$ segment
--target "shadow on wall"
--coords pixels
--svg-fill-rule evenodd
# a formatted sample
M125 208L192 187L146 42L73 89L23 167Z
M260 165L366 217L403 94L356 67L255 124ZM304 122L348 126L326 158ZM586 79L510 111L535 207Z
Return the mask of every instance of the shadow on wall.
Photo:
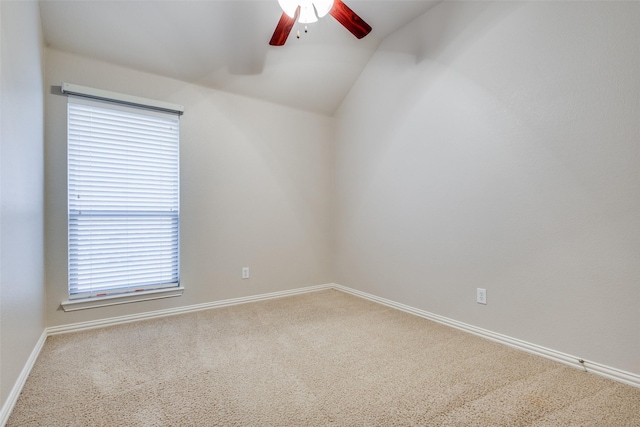
M497 7L491 2L463 2L459 4L455 2L443 2L387 38L380 46L379 51L395 52L408 54L415 57L415 63L419 64L428 58L437 58L439 62L450 64L455 59L454 55L458 55L466 51L460 47L468 49L473 46L473 41L479 39L495 25L524 5L518 2L503 2Z
M228 58L228 72L232 75L257 75L262 74L266 58L268 45L266 43L258 44L254 41L261 40L260 21L263 21L262 16L257 13L253 13L255 8L255 2L237 2L230 7L227 7L227 14L229 17L225 22L227 27L224 32L226 40L225 41ZM241 22L241 29L239 32L237 27Z

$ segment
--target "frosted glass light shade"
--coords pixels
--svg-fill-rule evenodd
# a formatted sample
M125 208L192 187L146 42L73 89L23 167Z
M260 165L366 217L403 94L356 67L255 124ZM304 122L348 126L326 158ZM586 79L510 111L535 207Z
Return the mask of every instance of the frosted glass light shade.
M279 5L288 16L293 18L294 16L299 3L299 0L278 0Z
M334 1L335 0L314 0L313 3L315 7L317 14L318 18L321 18L328 14L332 7L333 7Z
M288 16L293 18L296 10L299 5L301 8L299 22L306 23L316 22L318 18L325 16L330 11L333 6L334 0L278 0L279 5Z
M309 1L309 4L301 5L300 15L298 21L298 22L303 23L309 23L318 22L318 17L317 19L314 9L313 11L313 6Z

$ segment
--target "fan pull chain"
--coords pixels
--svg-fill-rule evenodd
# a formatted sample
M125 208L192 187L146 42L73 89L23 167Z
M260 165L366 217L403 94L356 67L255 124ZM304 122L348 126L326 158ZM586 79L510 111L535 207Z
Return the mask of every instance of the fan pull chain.
M300 31L301 30L297 30L296 34L296 38L299 39L300 39L301 36ZM304 32L305 34L308 33L308 27L305 23L304 28Z

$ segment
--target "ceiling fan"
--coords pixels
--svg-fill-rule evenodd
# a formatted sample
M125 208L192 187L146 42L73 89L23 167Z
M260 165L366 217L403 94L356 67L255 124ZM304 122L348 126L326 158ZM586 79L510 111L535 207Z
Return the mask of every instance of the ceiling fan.
M363 20L345 4L340 0L278 0L283 12L274 32L269 44L275 46L280 46L284 45L296 21L303 23L311 23L316 21L328 13L332 16L356 37L360 39L367 35L373 28Z

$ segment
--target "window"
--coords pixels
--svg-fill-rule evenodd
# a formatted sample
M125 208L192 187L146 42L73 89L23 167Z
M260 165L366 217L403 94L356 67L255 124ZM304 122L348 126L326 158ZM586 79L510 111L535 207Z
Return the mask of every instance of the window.
M179 287L179 114L126 106L116 102L103 102L70 95L68 103L68 232L69 300L81 299Z

